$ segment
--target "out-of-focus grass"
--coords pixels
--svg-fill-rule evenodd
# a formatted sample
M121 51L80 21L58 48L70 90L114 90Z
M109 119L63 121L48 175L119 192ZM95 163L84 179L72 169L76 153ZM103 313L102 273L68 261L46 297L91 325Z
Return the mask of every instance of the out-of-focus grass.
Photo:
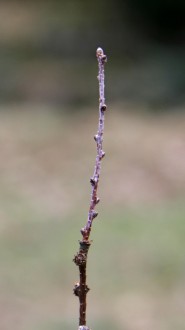
M184 260L185 208L183 199L185 187L184 154L184 126L183 115L156 117L121 114L112 109L112 114L106 113L105 149L107 156L102 166L100 193L99 217L95 221L92 232L93 243L89 252L88 267L88 283L91 289L88 295L88 324L93 328L124 330L161 330L184 329L184 287L185 265ZM95 146L92 138L97 126L97 116L85 114L69 116L45 109L5 109L0 114L0 138L1 152L0 175L1 179L0 192L0 211L1 215L0 232L0 257L1 265L0 280L1 330L13 329L44 330L72 329L77 328L78 316L78 301L72 294L73 283L78 279L78 270L72 262L73 256L78 249L79 231L86 221L90 192L89 178L93 170L95 155Z

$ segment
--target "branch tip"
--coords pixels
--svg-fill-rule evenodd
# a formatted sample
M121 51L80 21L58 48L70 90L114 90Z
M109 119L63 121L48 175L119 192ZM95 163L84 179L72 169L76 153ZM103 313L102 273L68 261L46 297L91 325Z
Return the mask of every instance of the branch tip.
M100 47L98 47L96 51L96 56L98 57L102 57L104 54L103 49Z
M103 65L106 61L107 63L107 57L104 53L103 49L100 47L98 47L96 51L96 54L97 58L101 60L101 61Z

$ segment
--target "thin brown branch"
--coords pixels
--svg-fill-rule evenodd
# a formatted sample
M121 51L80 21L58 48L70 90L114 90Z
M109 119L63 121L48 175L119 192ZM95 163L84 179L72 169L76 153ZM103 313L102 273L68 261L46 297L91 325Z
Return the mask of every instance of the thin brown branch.
M97 153L94 171L94 173L90 180L92 187L91 200L88 215L88 219L86 225L81 231L83 238L83 240L87 240L88 241L90 234L91 229L93 220L98 214L95 210L96 205L98 204L100 200L97 196L97 193L100 175L101 165L101 161L105 155L105 153L103 150L103 141L104 125L104 121L106 108L107 108L105 104L104 85L104 67L106 60L107 62L107 58L106 56L101 48L98 48L96 52L98 63L99 72L98 70L99 92L99 121L97 134L93 137L97 145Z
M105 155L105 153L103 150L103 143L104 123L105 113L106 109L104 91L104 66L107 58L102 49L98 48L96 52L98 63L98 69L99 91L99 118L98 129L97 134L93 137L97 145L97 153L94 171L93 175L90 180L90 181L92 187L91 198L89 209L87 222L84 228L81 229L82 239L79 243L80 244L79 251L75 256L73 260L79 268L79 274L80 278L79 282L75 284L73 291L76 296L78 296L80 305L79 314L79 330L90 330L86 325L86 296L89 289L86 283L86 276L87 256L89 248L91 244L89 240L91 230L93 221L97 216L98 214L95 210L96 206L100 200L97 195L99 181L100 177L101 165L101 161Z

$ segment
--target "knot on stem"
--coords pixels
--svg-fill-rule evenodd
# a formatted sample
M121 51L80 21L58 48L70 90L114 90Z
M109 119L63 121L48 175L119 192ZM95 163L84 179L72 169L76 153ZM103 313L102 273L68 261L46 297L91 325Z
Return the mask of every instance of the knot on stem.
M82 252L78 252L77 255L75 255L73 260L74 262L77 266L84 265L86 264L87 258L87 254L86 254Z
M74 295L78 297L79 297L82 292L81 287L79 282L77 282L74 287L73 290ZM83 288L83 290L85 293L86 295L90 289L86 284Z

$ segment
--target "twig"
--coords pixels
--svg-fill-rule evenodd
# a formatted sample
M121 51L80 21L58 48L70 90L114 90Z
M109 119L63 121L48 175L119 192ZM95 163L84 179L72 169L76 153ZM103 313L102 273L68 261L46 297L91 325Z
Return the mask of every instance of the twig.
M94 173L90 180L92 188L91 198L87 222L84 228L81 229L82 239L79 243L80 244L79 251L74 257L73 261L79 268L79 272L80 278L79 282L75 284L73 291L75 295L79 297L80 308L79 313L79 326L78 330L90 330L86 325L86 296L89 289L86 283L86 274L87 256L88 252L91 242L89 239L93 221L97 216L98 214L95 210L96 205L98 204L100 200L97 196L97 193L100 175L101 165L101 161L105 154L103 150L103 140L104 124L104 120L106 108L104 92L104 66L107 58L102 49L98 48L96 52L98 63L98 69L99 91L99 121L97 134L93 137L97 145L97 153L94 171Z

